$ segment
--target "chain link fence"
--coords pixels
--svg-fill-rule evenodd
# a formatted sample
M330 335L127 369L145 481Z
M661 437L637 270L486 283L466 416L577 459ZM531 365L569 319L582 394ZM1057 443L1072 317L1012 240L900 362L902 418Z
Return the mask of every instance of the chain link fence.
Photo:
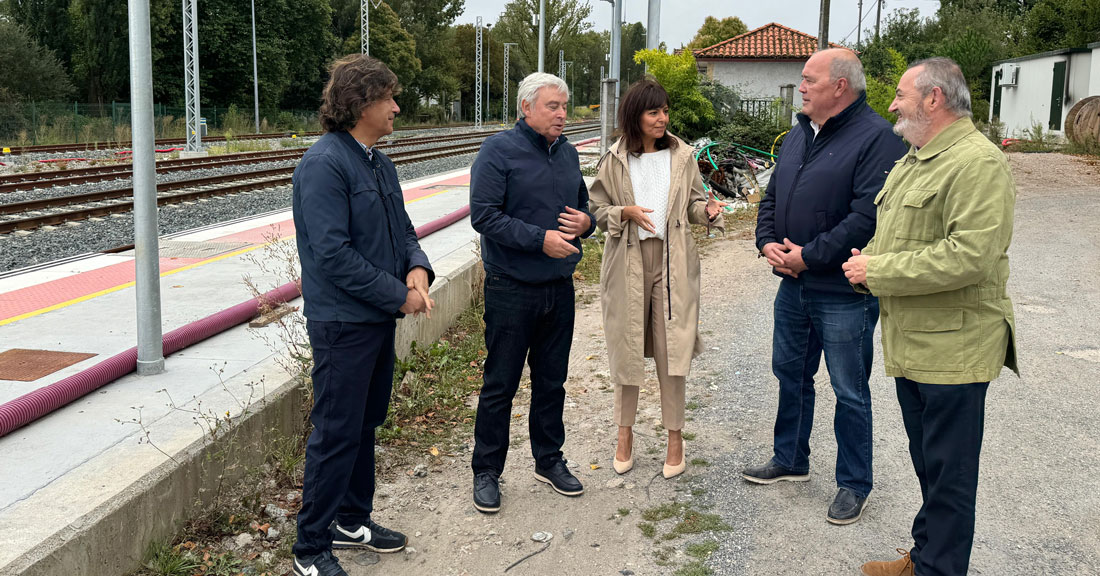
M95 142L122 142L131 140L131 107L128 103L0 102L0 146L15 146ZM200 111L207 121L208 137L256 133L253 108L243 109L232 105L228 107L204 106ZM320 130L316 110L294 110L260 109L260 132L265 133L285 131L303 132ZM185 108L155 104L154 111L155 138L183 138L186 134Z

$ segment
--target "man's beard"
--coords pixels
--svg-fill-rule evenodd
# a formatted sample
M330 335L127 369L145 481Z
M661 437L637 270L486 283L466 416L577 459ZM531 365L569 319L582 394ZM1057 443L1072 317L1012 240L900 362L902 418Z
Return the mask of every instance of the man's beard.
M929 117L924 113L923 109L918 106L916 109L915 114L910 117L900 118L893 128L894 133L900 136L911 143L918 141L922 141L924 136L930 127L931 121Z

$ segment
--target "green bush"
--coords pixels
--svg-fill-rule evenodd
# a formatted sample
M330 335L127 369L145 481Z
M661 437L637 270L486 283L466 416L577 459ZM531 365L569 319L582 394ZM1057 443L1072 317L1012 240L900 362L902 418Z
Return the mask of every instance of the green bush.
M712 140L725 143L735 143L769 152L777 136L786 131L786 127L776 125L773 119L762 116L751 115L742 111L737 111L729 122L712 131L710 135Z

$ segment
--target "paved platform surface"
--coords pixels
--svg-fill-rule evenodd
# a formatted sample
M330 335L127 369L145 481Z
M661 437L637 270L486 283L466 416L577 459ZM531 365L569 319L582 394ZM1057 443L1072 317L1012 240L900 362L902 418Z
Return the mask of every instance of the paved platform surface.
M168 460L161 450L171 454L202 437L203 431L187 410L239 414L249 398L258 399L288 379L272 358L280 341L274 327L251 329L241 325L169 357L163 374L145 377L131 374L0 439L0 574L15 559ZM15 348L89 354L89 358L32 381L0 380L0 404L74 374L137 345L133 253L89 255L0 276L0 354ZM293 241L294 224L289 210L165 237L160 242L162 321L164 333L252 298L243 280L247 275L265 291L288 281L259 263L272 256L268 244ZM461 170L403 184L407 209L416 227L456 211L468 203L468 171ZM468 217L420 241L440 278L476 259L475 236ZM147 434L154 444L139 443Z

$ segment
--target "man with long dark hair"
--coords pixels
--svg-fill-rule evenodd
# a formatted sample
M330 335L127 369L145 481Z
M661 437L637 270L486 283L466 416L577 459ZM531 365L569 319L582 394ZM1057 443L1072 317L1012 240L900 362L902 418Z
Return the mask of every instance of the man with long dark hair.
M305 153L293 176L293 212L301 267L304 310L314 363L312 374L314 404L311 414L313 429L307 444L302 506L298 516L298 537L294 549L294 574L301 576L346 576L331 548L359 548L394 553L405 547L407 536L376 524L371 518L375 481L375 430L386 418L392 386L396 318L429 311L433 304L427 293L434 275L408 216L394 164L373 146L380 138L393 132L393 119L400 110L393 99L400 89L396 76L382 62L364 55L351 55L335 62L322 97L321 121L326 133Z

